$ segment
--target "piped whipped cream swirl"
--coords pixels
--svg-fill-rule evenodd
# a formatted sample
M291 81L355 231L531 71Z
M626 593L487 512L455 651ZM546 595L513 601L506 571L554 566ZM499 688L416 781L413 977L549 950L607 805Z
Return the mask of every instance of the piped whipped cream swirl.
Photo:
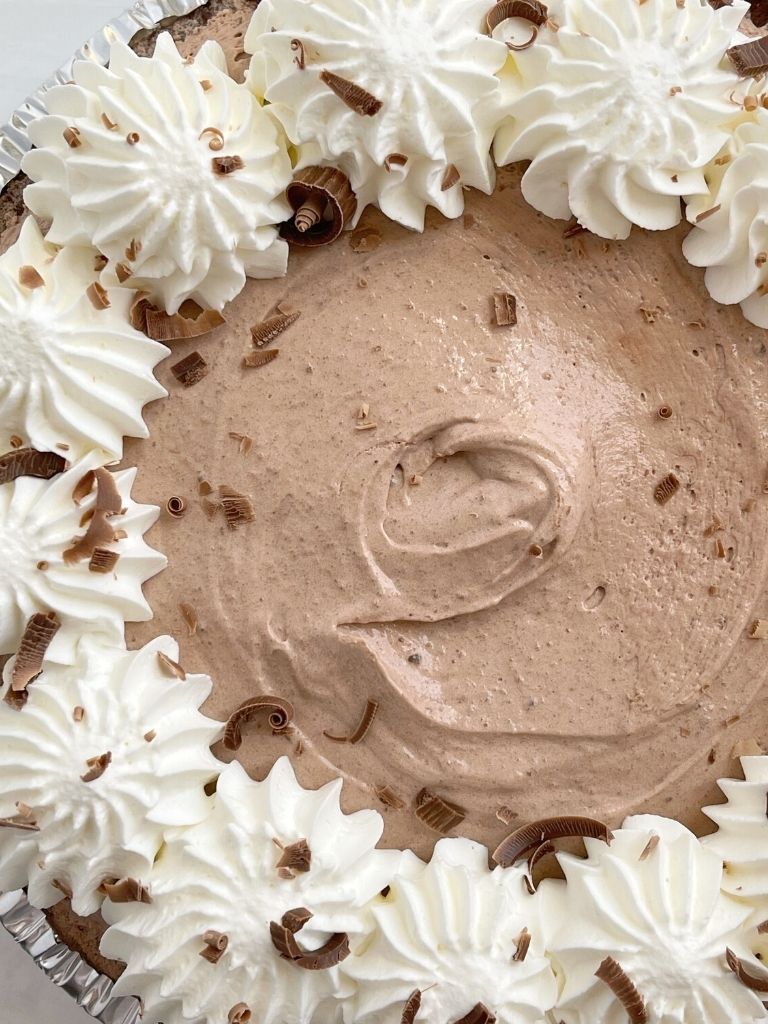
M5 829L0 850L0 889L20 884L25 859L31 904L45 908L59 900L65 891L71 892L74 912L85 915L94 912L102 902L101 883L129 877L145 881L168 828L194 824L209 814L211 800L202 789L223 767L208 749L221 733L221 724L202 715L198 710L213 689L209 676L188 674L182 679L174 677L158 658L160 654L177 662L179 646L169 637L159 638L131 653L87 635L79 642L75 661L70 667L45 662L43 672L30 684L26 704L18 711L0 699L0 817L33 821L40 830L34 833ZM87 782L88 760L109 753L110 761L100 776ZM14 662L10 662L4 674L8 688ZM28 818L18 815L21 806Z
M729 127L740 108L728 98L740 81L724 56L749 5L740 0L716 10L701 0L679 4L674 0L561 0L549 6L553 21L542 26L533 45L513 55L503 73L509 119L499 129L494 145L496 162L532 161L521 182L527 202L550 217L564 219L575 216L583 227L606 238L627 238L633 224L650 229L667 229L680 221L680 197L707 193L704 168L726 142ZM500 24L493 34L505 38L514 22Z
M339 1019L334 997L341 993L339 967L308 971L281 957L270 939L270 922L279 922L286 911L306 907L314 916L295 936L305 949L318 949L334 932L347 932L353 950L364 940L372 924L367 904L389 882L403 856L399 852L373 850L383 830L380 814L369 809L345 816L339 806L341 779L312 792L301 789L287 758L280 758L264 782L252 782L238 762L232 762L219 776L214 811L203 823L170 834L150 876L152 905L104 903L104 915L111 926L102 939L102 953L128 962L115 992L138 995L143 999L145 1023L226 1022L231 1008L245 1002L253 1020L265 1024L305 1024L309 1021ZM213 964L200 956L206 931L227 935L228 942L219 963ZM310 854L302 869L279 869L286 847L305 839Z
M706 267L705 284L710 294L716 301L726 304L739 303L746 318L759 327L768 328L768 110L759 106L753 119L739 125L723 150L706 169L708 188L703 195L689 197L685 215L694 227L683 243L684 256L695 266Z
M489 0L264 0L256 11L245 38L245 49L253 54L248 81L258 97L266 99L299 153L299 166L328 163L346 172L358 197L357 217L368 204L376 204L388 217L412 228L422 230L426 206L433 205L450 218L463 211L462 184L491 193L495 176L488 150L498 121L499 85L496 73L506 60L506 47L482 33ZM360 113L333 91L321 76L326 71L365 91L380 107L373 114Z
M30 125L30 136L38 148L25 157L24 169L35 182L25 190L25 202L34 213L53 222L47 239L57 244L90 243L111 261L102 273L102 283L146 290L172 314L188 297L218 310L241 291L247 276L278 277L286 270L287 248L274 227L291 212L281 194L291 177L290 160L279 129L246 87L228 77L223 49L213 41L206 42L191 63L184 62L168 33L160 35L152 58L140 58L122 42L113 43L108 70L88 60L74 64L74 84L54 88L45 95L49 114Z
M558 857L567 882L545 880L540 887L546 944L562 986L554 1017L565 1024L617 1024L628 1016L609 986L594 974L607 956L618 963L645 1003L648 1024L723 1024L727 1021L750 1022L764 1015L759 996L744 986L727 966L725 956L728 947L739 957L749 957L744 927L751 910L721 891L722 862L715 852L702 846L691 832L671 819L647 815L628 818L609 846L597 840L586 839L587 859L561 853Z
M71 661L76 641L84 630L100 633L117 644L122 642L125 621L147 621L153 614L142 593L142 584L166 566L166 558L148 546L142 537L157 519L158 507L134 503L129 494L137 471L133 468L114 473L113 478L124 510L108 519L117 536L107 548L119 557L110 572L91 571L89 557L73 561L64 555L88 530L88 519L97 501L95 488L77 504L73 496L78 485L89 472L102 465L98 453L93 453L49 481L23 476L0 487L0 653L14 652L29 618L36 612L55 612L62 623L47 653L52 660Z
M522 868L488 870L488 849L467 839L452 838L439 841L427 866L414 860L393 880L387 897L374 901L375 933L361 954L345 960L340 970L358 983L356 994L345 1006L345 1020L352 1024L400 1024L406 1001L416 989L422 994L416 1022L447 1022L462 1019L479 1002L488 1008L500 1024L537 1024L554 1005L558 988L544 948L537 900L525 890ZM527 952L514 959L521 942L527 944Z
M94 268L94 251L85 247L67 247L60 251L46 245L34 217L26 218L19 239L0 258L0 427L6 448L9 435L17 434L25 443L39 450L61 451L63 445L68 457L76 460L93 448L101 449L107 459L122 456L123 436L146 437L148 432L141 415L143 405L168 393L155 380L152 369L170 350L133 329L127 320L132 294L121 289L110 289L107 308L96 307L87 292L99 276Z

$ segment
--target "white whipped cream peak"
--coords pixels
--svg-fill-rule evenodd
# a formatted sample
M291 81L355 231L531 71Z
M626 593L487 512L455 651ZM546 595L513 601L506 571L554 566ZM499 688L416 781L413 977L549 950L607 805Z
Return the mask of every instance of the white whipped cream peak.
M626 1021L626 1013L608 986L594 975L604 958L614 957L645 1001L649 1024L747 1024L764 1014L758 995L746 988L726 965L725 952L730 947L737 956L749 956L744 929L750 910L720 890L722 865L719 857L678 822L645 814L627 819L609 846L597 840L586 839L587 859L558 854L567 882L545 880L539 888L547 948L563 987L554 1017L565 1024L615 1024Z
M766 814L766 798L768 794L768 756L745 756L740 758L744 779L720 779L718 784L726 799L725 803L704 807L704 812L717 826L716 832L703 838L702 843L721 858L724 863L722 887L726 891L753 905L765 907L768 900L768 818Z
M176 661L179 647L170 637L161 637L133 652L86 635L79 643L73 665L64 666L46 662L41 674L29 685L27 703L18 711L0 699L0 817L18 817L17 801L26 806L40 831L29 833L5 829L0 854L0 889L19 884L21 861L27 860L30 902L36 906L48 906L62 898L62 888L71 890L74 912L87 915L97 909L103 898L97 890L101 883L127 877L145 881L168 828L197 823L209 813L211 800L202 789L223 767L208 749L221 733L221 724L203 716L198 710L213 688L208 676L188 674L184 681L171 676L158 659L159 652ZM109 752L112 759L100 777L86 783L87 760ZM8 689L13 665L11 661L4 672ZM82 717L73 714L76 707L82 708Z
M143 405L168 393L154 380L153 369L169 350L130 327L128 317L132 294L122 289L110 289L108 308L96 310L86 291L97 279L93 249L69 246L59 252L45 243L34 217L27 217L17 242L0 257L0 430L6 448L8 437L18 434L27 445L41 450L62 451L57 445L66 445L67 458L77 459L94 447L103 451L108 459L122 456L123 436L146 437L148 432L141 415ZM40 279L33 288L20 283L28 267L36 271Z
M418 1024L459 1020L480 1002L490 1010L500 1024L536 1024L553 1007L557 992L556 980L545 954L537 900L525 890L522 867L489 870L487 849L465 838L451 838L438 841L429 864L411 865L392 880L389 894L374 901L373 912L377 924L372 939L359 954L345 959L340 970L358 983L355 996L343 1007L347 1024L400 1024L404 1005L414 989L422 992L421 1007L415 1018ZM528 951L523 961L512 961L521 934L526 927L531 937Z
M388 883L403 857L398 852L374 850L383 828L380 814L369 809L345 816L340 808L341 779L312 792L299 786L288 758L280 758L265 781L253 782L235 760L219 776L214 811L202 824L170 834L150 876L152 905L104 903L104 914L110 926L102 941L102 953L128 963L116 992L141 996L144 1004L144 1022L222 1024L232 1007L244 1001L259 1024L305 1024L312 1019L331 1020L339 1015L332 1001L340 989L339 967L310 971L280 957L270 938L270 921L280 922L284 912L304 906L315 915L295 937L304 948L317 949L335 932L347 932L355 949L372 925L367 903ZM310 869L282 878L277 866L284 846L306 839L311 853ZM220 962L214 965L202 958L203 934L210 929L228 935L229 943Z
M281 195L291 176L290 158L278 127L245 86L228 77L222 47L208 40L191 63L184 62L168 33L159 36L153 58L141 58L121 42L113 43L108 70L89 60L74 64L74 83L54 88L45 95L49 115L30 125L30 136L38 148L25 157L24 168L34 182L24 192L30 210L53 222L47 238L54 243L91 243L111 261L102 273L102 284L115 286L118 263L131 272L125 286L146 290L172 314L187 297L219 310L243 288L246 276L279 276L286 271L287 245L277 238L276 226L291 210ZM237 156L243 165L229 173L216 173L213 160Z
M688 197L687 218L694 226L682 245L684 256L695 266L706 267L705 286L716 301L726 304L739 303L746 318L759 327L768 328L768 110L759 107L753 118L739 125L722 151L706 169L708 188L704 194Z
M0 487L0 653L14 653L29 618L36 612L55 612L62 623L47 653L54 660L71 661L77 639L84 630L100 633L117 643L122 642L125 621L144 621L152 618L151 610L142 593L142 584L166 566L166 558L148 546L142 536L154 523L160 510L155 506L137 504L129 497L137 470L127 469L112 474L125 511L109 518L109 525L126 534L107 546L120 557L110 573L91 572L88 558L67 564L63 553L88 530L81 520L95 506L95 489L77 505L72 493L87 473L103 464L98 452L92 453L49 481L25 476Z
M506 47L483 34L489 0L262 0L245 35L245 49L253 54L248 81L258 96L267 100L298 152L299 166L322 164L337 166L347 174L358 199L357 218L368 204L376 204L389 218L421 231L427 205L435 206L447 217L458 217L463 209L462 184L491 193L495 180L489 149L498 118L500 95L496 73L506 60ZM324 70L360 86L383 104L373 117L355 112L320 79ZM452 164L459 176L454 184L443 189L444 178ZM292 44L296 39L303 49L303 69ZM386 160L394 153L407 158L405 163Z
M522 180L522 192L529 203L548 216L567 220L573 214L582 226L604 238L627 238L633 224L650 229L667 229L680 221L680 196L707 193L704 168L726 142L730 124L741 108L728 97L740 81L724 56L749 5L739 0L716 11L704 0L646 0L557 0L549 10L559 29L543 25L533 46L514 54L503 73L508 119L498 131L493 149L498 164L530 159L531 163ZM493 33L501 38L508 29L503 22Z

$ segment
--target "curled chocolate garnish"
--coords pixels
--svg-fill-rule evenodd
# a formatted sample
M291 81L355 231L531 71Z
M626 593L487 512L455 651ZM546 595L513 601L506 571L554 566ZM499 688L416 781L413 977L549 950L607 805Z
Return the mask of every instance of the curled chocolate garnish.
M199 352L194 351L171 367L171 371L177 380L185 387L190 387L200 382L209 373L209 366Z
M680 482L676 475L671 472L659 482L654 489L654 498L656 502L662 505L666 504L677 492L680 488Z
M747 632L749 638L761 640L764 639L768 639L768 619L755 619L749 626Z
M95 480L97 491L93 512L88 521L88 527L84 536L76 540L72 547L63 552L63 558L66 564L72 564L86 558L92 558L97 549L119 539L108 519L122 511L122 500L118 491L113 474L103 467L90 472L80 481L73 494L73 498L82 494L86 486L89 494Z
M465 1015L452 1024L495 1024L496 1017L484 1004L479 1002Z
M229 432L229 437L237 441L240 454L243 455L248 455L253 447L253 439L249 435L245 435L237 432Z
M23 445L23 440L18 434L12 434L9 440L12 449L20 449Z
M276 866L278 869L283 868L287 868L297 872L304 873L309 871L311 866L311 851L306 839L300 839L284 847L280 858Z
M279 313L254 325L250 328L253 344L258 348L263 348L281 334L290 326L297 321L301 314L298 310L288 314Z
M79 778L84 782L89 783L98 779L103 775L112 760L112 754L109 752L87 759L86 764L89 770Z
M63 472L66 468L67 464L64 458L56 453L40 451L29 447L16 448L0 456L0 485L11 482L20 477L27 476L47 480Z
M647 1024L648 1016L644 1001L637 989L618 962L611 956L605 958L595 972L595 976L607 985L624 1008L628 1016L630 1024Z
M672 408L668 405L664 404L657 409L657 415L662 419L669 419L673 414Z
M243 1002L239 1002L232 1007L228 1014L228 1024L247 1024L251 1019L251 1011L248 1005Z
M196 634L198 626L198 617L193 605L183 602L178 605L187 626L190 638Z
M375 794L382 803L396 810L399 810L405 807L405 801L398 796L389 785L375 787Z
M242 364L243 368L259 368L268 364L278 357L280 349L269 349L267 350L258 350L254 352L248 353L243 357Z
M224 146L224 136L222 131L215 127L207 127L200 133L199 138L201 140L207 136L211 136L208 142L208 148L212 151L220 151Z
M425 787L419 793L416 798L415 815L431 829L441 834L446 834L459 825L466 817L465 811L458 806L447 801Z
M44 286L45 282L44 278L39 273L34 266L28 265L21 265L18 271L18 279L21 286L33 290L38 288Z
M733 46L726 50L726 54L730 59L739 77L758 77L768 71L768 36L762 36L739 45Z
M408 157L401 153L395 152L389 154L384 161L385 170L390 171L392 166L403 166L408 162Z
M531 894L535 893L537 889L537 884L535 881L534 870L541 859L546 856L555 852L554 844L551 841L547 840L537 846L531 853L528 858L527 869L527 874L524 880L528 889Z
M568 815L537 820L519 828L506 837L492 854L492 859L502 867L508 867L529 854L545 842L568 837L585 837L598 839L608 844L613 840L613 834L604 823L592 818Z
M115 882L104 881L100 888L111 901L119 904L136 902L147 904L152 904L151 896L148 888L138 880L129 877L125 877Z
M161 667L167 675L171 676L183 681L186 680L186 673L182 666L167 655L161 651L157 651L157 657Z
M548 8L538 0L499 0L489 12L486 18L487 31L490 35L496 27L504 21L513 18L520 18L538 26L545 24L548 18Z
M513 326L517 324L516 297L508 292L496 291L493 296L494 321L497 326Z
M294 212L294 217L281 225L281 235L291 243L307 246L315 246L330 243L337 238L356 211L357 200L347 176L337 168L310 166L298 171L286 190L286 197Z
M138 240L132 237L131 241L125 251L125 256L128 261L134 262L137 258L142 249L142 243Z
M212 158L211 163L212 168L215 174L222 176L228 175L242 169L245 165L243 159L237 155L227 155L229 156L217 157Z
M449 164L446 168L441 181L441 191L446 191L456 185L460 180L460 175L458 170L454 164Z
M93 307L97 310L101 311L111 306L108 293L104 287L99 282L93 281L86 290L86 294Z
M187 506L184 497L173 495L166 501L166 510L173 518L179 518L184 515Z
M713 215L721 209L721 204L717 204L701 212L696 216L695 221L697 224L702 221Z
M25 627L11 675L11 690L15 692L25 691L30 683L41 673L46 652L53 638L60 627L60 621L54 612L32 614Z
M660 841L660 836L654 832L650 837L640 854L639 861L643 862L649 857L658 846Z
M402 1011L400 1024L414 1024L415 1018L421 1006L422 994L419 989L415 989L410 994L407 999Z
M245 700L233 711L226 723L223 736L223 745L230 750L238 750L242 743L241 726L263 712L268 712L268 720L273 733L283 733L293 718L294 712L293 705L279 697L268 695L258 695Z
M93 472L97 490L95 505L95 510L104 512L108 515L115 515L120 513L123 508L121 499L114 476L107 468L101 467Z
M768 976L764 976L758 977L749 973L746 969L742 960L728 947L726 950L726 960L729 968L736 975L743 985L753 991L763 993L768 993Z
M118 129L118 124L111 121L111 120L106 113L102 113L100 117L103 124L109 131Z
M200 951L199 955L210 963L215 965L219 962L227 948L229 940L226 934L209 928L203 935L203 940L205 944L204 948Z
M81 146L82 142L80 138L80 130L74 126L70 126L64 129L63 134L64 139L70 148L77 148Z
M766 920L758 924L756 929L758 934L764 934L768 933L768 920Z
M290 44L291 48L297 55L294 60L299 70L304 70L306 66L306 57L304 44L298 39L292 39Z
M92 554L89 563L89 571L101 574L107 574L113 571L120 557L118 552L111 551L105 548L95 548Z
M349 736L342 736L334 735L324 731L323 735L336 742L348 742L353 745L361 742L369 730L378 711L379 703L374 700L368 699L362 716L357 726Z
M139 294L132 304L130 312L130 319L132 326L154 340L165 342L202 336L225 323L225 319L219 311L211 309L204 309L192 300L183 303L178 312L171 315L152 304L146 296ZM140 249L139 243L131 242L135 245Z
M530 946L531 938L531 934L526 926L524 927L517 940L515 953L513 954L512 959L515 962L521 962L525 960Z
M125 263L119 262L115 266L115 273L120 283L124 283L132 276L133 272Z
M235 529L241 525L255 521L256 517L252 503L248 497L225 485L220 485L219 490L220 503L228 525L230 529Z
M109 261L107 257L99 253L94 258L94 264L93 268L96 273L99 273L108 265Z
M381 110L383 103L369 92L355 83L327 70L322 70L319 76L320 80L340 99L353 111L362 116L374 116Z
M138 132L133 131L128 133L126 137L126 142L130 145L134 145L138 144L140 140L140 136Z
M270 934L273 945L282 958L289 960L299 967L306 970L319 970L328 969L337 965L350 954L348 934L342 932L332 934L323 946L313 951L306 950L300 946L295 936L313 915L304 907L284 913L280 924L274 921L270 923Z
M9 818L0 818L0 828L11 828L23 831L32 832L37 832L40 830L38 825L34 822Z

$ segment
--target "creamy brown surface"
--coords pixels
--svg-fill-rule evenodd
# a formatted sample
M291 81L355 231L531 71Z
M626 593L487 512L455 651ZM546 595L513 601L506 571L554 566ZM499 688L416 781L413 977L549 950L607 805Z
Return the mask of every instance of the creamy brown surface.
M297 732L287 739L249 725L238 756L254 777L263 778L278 755L290 753L301 782L313 786L343 774L347 809L377 806L385 817L384 845L409 845L427 856L436 838L413 815L412 799L425 784L468 810L458 833L495 845L507 831L495 812L506 804L520 821L560 812L591 813L614 824L637 809L670 815L705 831L700 805L717 798L714 779L737 770L731 751L742 738L766 738L766 644L748 637L749 623L768 614L768 362L764 333L706 296L701 272L685 265L679 246L685 228L609 244L588 234L565 240L562 223L547 221L524 204L514 169L503 173L494 197L467 195L467 218L452 223L430 215L424 235L409 233L369 211L362 222L381 243L373 251L355 252L347 235L327 249L292 253L287 280L250 283L226 311L227 325L203 338L177 344L157 374L172 395L146 410L151 440L126 444L126 463L140 467L133 497L163 506L171 495L185 496L189 510L180 520L164 512L148 539L169 557L170 567L145 588L156 618L127 630L131 647L167 631L180 639L184 667L211 673L216 685L206 711L223 719L249 694L276 693L295 703ZM252 326L282 301L301 311L301 319L274 343L281 355L263 369L242 369ZM257 521L230 531L221 514L209 521L197 496L198 476L249 495ZM186 391L174 379L169 366L196 349L212 367L208 378ZM333 743L322 732L351 733L369 697L380 702L379 714L361 745ZM519 322L512 328L492 325L491 296L498 289L517 295ZM672 471L683 485L665 506L654 501L654 486ZM199 32L239 45L227 13ZM398 812L381 806L374 792L388 784L408 805ZM188 637L181 602L194 607L200 626ZM376 429L357 430L362 405ZM253 438L246 456L231 432Z

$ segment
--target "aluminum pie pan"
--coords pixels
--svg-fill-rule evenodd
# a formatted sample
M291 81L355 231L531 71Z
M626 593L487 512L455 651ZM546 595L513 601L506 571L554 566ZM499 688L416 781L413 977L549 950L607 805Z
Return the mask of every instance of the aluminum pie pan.
M137 998L112 996L113 981L90 966L80 955L59 941L43 912L29 904L23 890L0 894L0 924L32 959L50 981L67 992L86 1013L103 1024L137 1024L142 1013ZM51 88L71 81L74 61L86 59L106 66L111 45L115 41L130 42L141 30L152 30L165 20L184 16L205 5L209 0L138 0L132 7L106 25L88 41L12 113L8 121L0 126L0 193L20 173L22 157L33 147L28 130L30 124L45 114L44 95Z

